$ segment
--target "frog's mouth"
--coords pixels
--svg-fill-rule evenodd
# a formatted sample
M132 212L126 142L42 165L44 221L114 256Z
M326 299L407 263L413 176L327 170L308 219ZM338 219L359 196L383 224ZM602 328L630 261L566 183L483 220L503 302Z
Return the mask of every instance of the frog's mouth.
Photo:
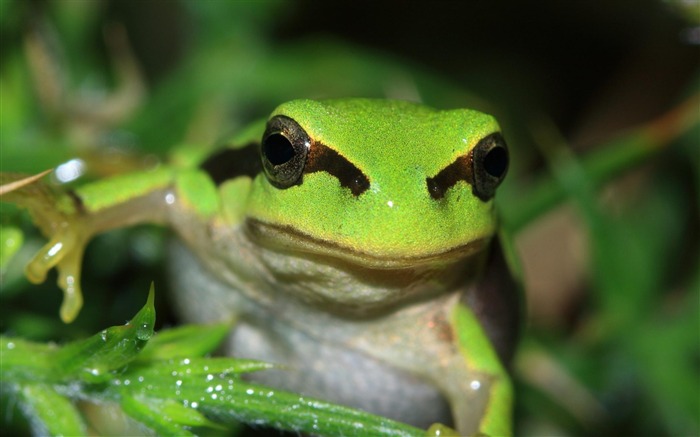
M467 243L438 252L429 252L408 256L396 256L392 254L384 254L365 251L357 247L353 247L315 238L293 227L267 223L253 218L246 218L246 228L248 235L258 243L273 250L287 252L297 252L339 259L367 268L392 270L431 266L448 265L482 251L490 241L490 237L473 240Z

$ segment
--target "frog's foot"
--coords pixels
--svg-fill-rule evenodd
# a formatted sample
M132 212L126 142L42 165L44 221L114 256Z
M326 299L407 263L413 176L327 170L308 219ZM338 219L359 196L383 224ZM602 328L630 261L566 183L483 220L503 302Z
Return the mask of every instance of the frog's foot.
M74 222L67 225L50 239L50 241L41 248L25 268L25 274L32 283L40 283L44 281L49 270L56 266L58 273L58 286L63 290L64 296L60 311L60 317L66 323L72 322L77 316L82 306L83 300L80 285L80 274L82 257L88 238L80 235L85 231L79 229Z
M28 210L34 222L50 240L34 257L25 268L26 277L33 283L40 283L44 281L49 270L55 266L59 271L58 284L64 292L64 299L60 312L62 320L67 323L74 320L82 305L82 297L79 285L80 266L84 249L92 233L85 215L81 214L72 197L56 191L49 185L40 180L52 170L48 170L35 175L29 175L16 173L0 172L0 197L2 201L14 203Z

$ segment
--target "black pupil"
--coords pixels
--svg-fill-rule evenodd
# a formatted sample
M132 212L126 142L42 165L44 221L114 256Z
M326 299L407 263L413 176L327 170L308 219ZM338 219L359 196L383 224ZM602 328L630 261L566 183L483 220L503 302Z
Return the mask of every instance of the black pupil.
M290 141L286 137L279 133L272 134L265 139L264 144L264 155L271 164L277 166L288 162L295 156L295 151Z
M508 158L505 149L501 147L495 147L489 151L484 158L483 166L487 173L496 178L500 178L504 173L506 171Z

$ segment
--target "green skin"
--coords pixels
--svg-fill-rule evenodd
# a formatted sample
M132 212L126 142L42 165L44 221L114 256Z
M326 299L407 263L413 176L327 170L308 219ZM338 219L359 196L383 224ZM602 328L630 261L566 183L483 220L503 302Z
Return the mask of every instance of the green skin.
M448 419L435 408L419 418L412 417L434 399L445 399L458 432L463 435L511 435L512 386L484 320L468 306L482 285L497 227L492 199L482 200L466 180L457 180L438 198L432 197L425 182L462 156L467 156L480 140L500 130L493 117L471 110L439 111L419 104L382 100L348 99L327 101L296 100L279 106L272 114L293 118L309 137L311 150L319 143L351 162L370 183L360 195L355 194L331 171L320 170L304 174L289 187L281 187L264 173L228 177L215 183L203 169L163 168L155 172L124 176L87 185L75 191L83 203L28 267L29 278L40 282L49 268L57 265L66 299L61 313L65 321L74 318L80 305L79 266L84 246L94 233L145 221L166 224L175 230L184 244L175 248L176 302L184 318L193 322L238 319L228 350L238 356L284 362L289 369L279 371L283 376L259 377L262 382L367 409L421 425ZM233 140L233 149L259 142L266 124L257 123ZM359 394L362 381L386 385Z

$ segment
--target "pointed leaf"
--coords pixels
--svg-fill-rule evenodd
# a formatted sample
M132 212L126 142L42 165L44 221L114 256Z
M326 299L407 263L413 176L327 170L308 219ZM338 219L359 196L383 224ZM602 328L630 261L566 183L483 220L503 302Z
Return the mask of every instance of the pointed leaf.
M86 339L67 344L56 355L54 365L57 374L64 378L75 378L94 383L107 381L112 378L111 371L121 368L133 360L153 334L153 328L155 321L154 296L153 286L152 285L146 304L129 323L123 326L117 326L106 329L99 333Z

